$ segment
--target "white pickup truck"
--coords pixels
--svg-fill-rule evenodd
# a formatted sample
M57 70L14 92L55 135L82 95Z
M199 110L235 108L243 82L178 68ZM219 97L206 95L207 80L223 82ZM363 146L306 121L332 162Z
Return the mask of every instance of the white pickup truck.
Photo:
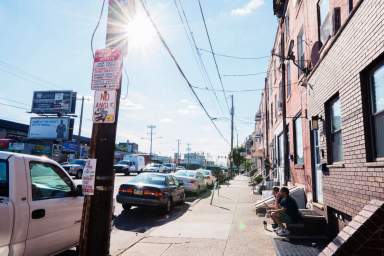
M54 255L78 245L81 222L83 199L80 189L76 187L69 175L55 162L47 158L4 152L0 152L0 255L19 256L17 255L32 256Z

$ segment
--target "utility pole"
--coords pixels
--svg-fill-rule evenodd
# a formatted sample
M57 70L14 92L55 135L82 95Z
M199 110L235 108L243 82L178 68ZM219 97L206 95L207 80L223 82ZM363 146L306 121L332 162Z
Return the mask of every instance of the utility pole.
M120 77L120 85L116 92L116 100L115 123L94 123L93 126L91 144L91 154L92 158L97 159L97 163L95 175L94 195L85 196L82 217L82 222L80 234L80 256L86 256L101 255L105 256L109 255L110 239L112 219L113 204L114 182L115 177L113 169L114 154L118 117L122 80ZM106 47L113 49L120 49L123 51L126 44L126 40L114 40L116 35L116 27L126 25L127 20L129 21L131 16L134 11L134 1L125 2L118 0L109 0L109 5L106 40Z
M180 139L178 139L177 142L177 160L176 164L179 165L180 153Z
M149 132L150 138L150 157L152 157L153 143L153 130L157 127L154 125L148 125L147 128L150 129L150 134Z
M187 145L186 151L187 149L187 168L189 166L190 162L190 158L191 146L190 148L191 144L189 142Z
M233 172L233 152L234 134L234 106L233 95L231 95L231 142L230 165L230 169L231 175Z
M84 96L82 96L81 101L81 109L80 118L78 134L77 145L78 143L78 156L80 159L81 151L80 147L81 143L81 139L80 136L81 138L82 128L83 116L84 104L84 100L85 100Z
M290 178L289 163L289 153L288 137L287 120L287 116L286 111L287 113L286 96L286 69L285 60L286 58L284 57L285 53L285 39L284 34L285 33L281 32L280 41L280 60L282 76L281 98L282 106L282 121L283 129L284 151L284 185L286 186ZM283 22L279 25L282 26Z

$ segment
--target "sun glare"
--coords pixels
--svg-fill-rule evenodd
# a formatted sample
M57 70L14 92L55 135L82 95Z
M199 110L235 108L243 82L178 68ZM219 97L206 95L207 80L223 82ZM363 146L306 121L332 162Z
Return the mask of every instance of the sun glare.
M128 24L126 28L126 35L128 42L128 48L135 51L140 50L140 51L149 50L150 47L153 46L153 43L156 38L156 32L148 18L144 13L138 12Z

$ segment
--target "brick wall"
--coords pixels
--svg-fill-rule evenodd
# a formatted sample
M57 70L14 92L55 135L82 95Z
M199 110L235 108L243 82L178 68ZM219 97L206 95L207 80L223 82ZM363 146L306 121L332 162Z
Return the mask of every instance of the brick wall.
M366 163L366 157L365 138L360 77L361 71L381 54L384 52L384 0L364 0L342 32L336 37L334 42L330 41L325 48L329 47L328 53L322 53L324 57L313 72L309 80L313 90L308 86L309 102L309 116L320 115L325 118L324 104L334 95L338 92L341 103L342 115L342 130L344 154L344 161L342 166L329 166L329 171L324 177L324 196L325 204L333 208L353 216L371 199L384 199L384 163L376 163L376 167ZM320 144L324 154L323 162L327 162L326 141L325 135Z

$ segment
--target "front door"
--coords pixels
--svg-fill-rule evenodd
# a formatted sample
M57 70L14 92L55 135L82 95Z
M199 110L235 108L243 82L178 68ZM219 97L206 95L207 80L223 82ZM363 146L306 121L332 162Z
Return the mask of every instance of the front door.
M9 180L8 169L6 160L0 160L0 217L0 255L9 255L9 248L13 227L13 217L14 217L12 204L9 199Z
M320 143L319 145L320 139L320 135L318 130L316 129L315 129L312 131L313 135L313 146L314 162L315 176L314 174L315 180L315 193L318 204L319 203L323 204L323 175L321 166L320 151Z
M80 230L83 198L74 196L73 192L75 188L69 176L59 167L51 163L33 162L26 161L29 171L30 181L29 188L30 220L26 245L26 255L49 255L61 250L69 248L77 244L79 238Z

